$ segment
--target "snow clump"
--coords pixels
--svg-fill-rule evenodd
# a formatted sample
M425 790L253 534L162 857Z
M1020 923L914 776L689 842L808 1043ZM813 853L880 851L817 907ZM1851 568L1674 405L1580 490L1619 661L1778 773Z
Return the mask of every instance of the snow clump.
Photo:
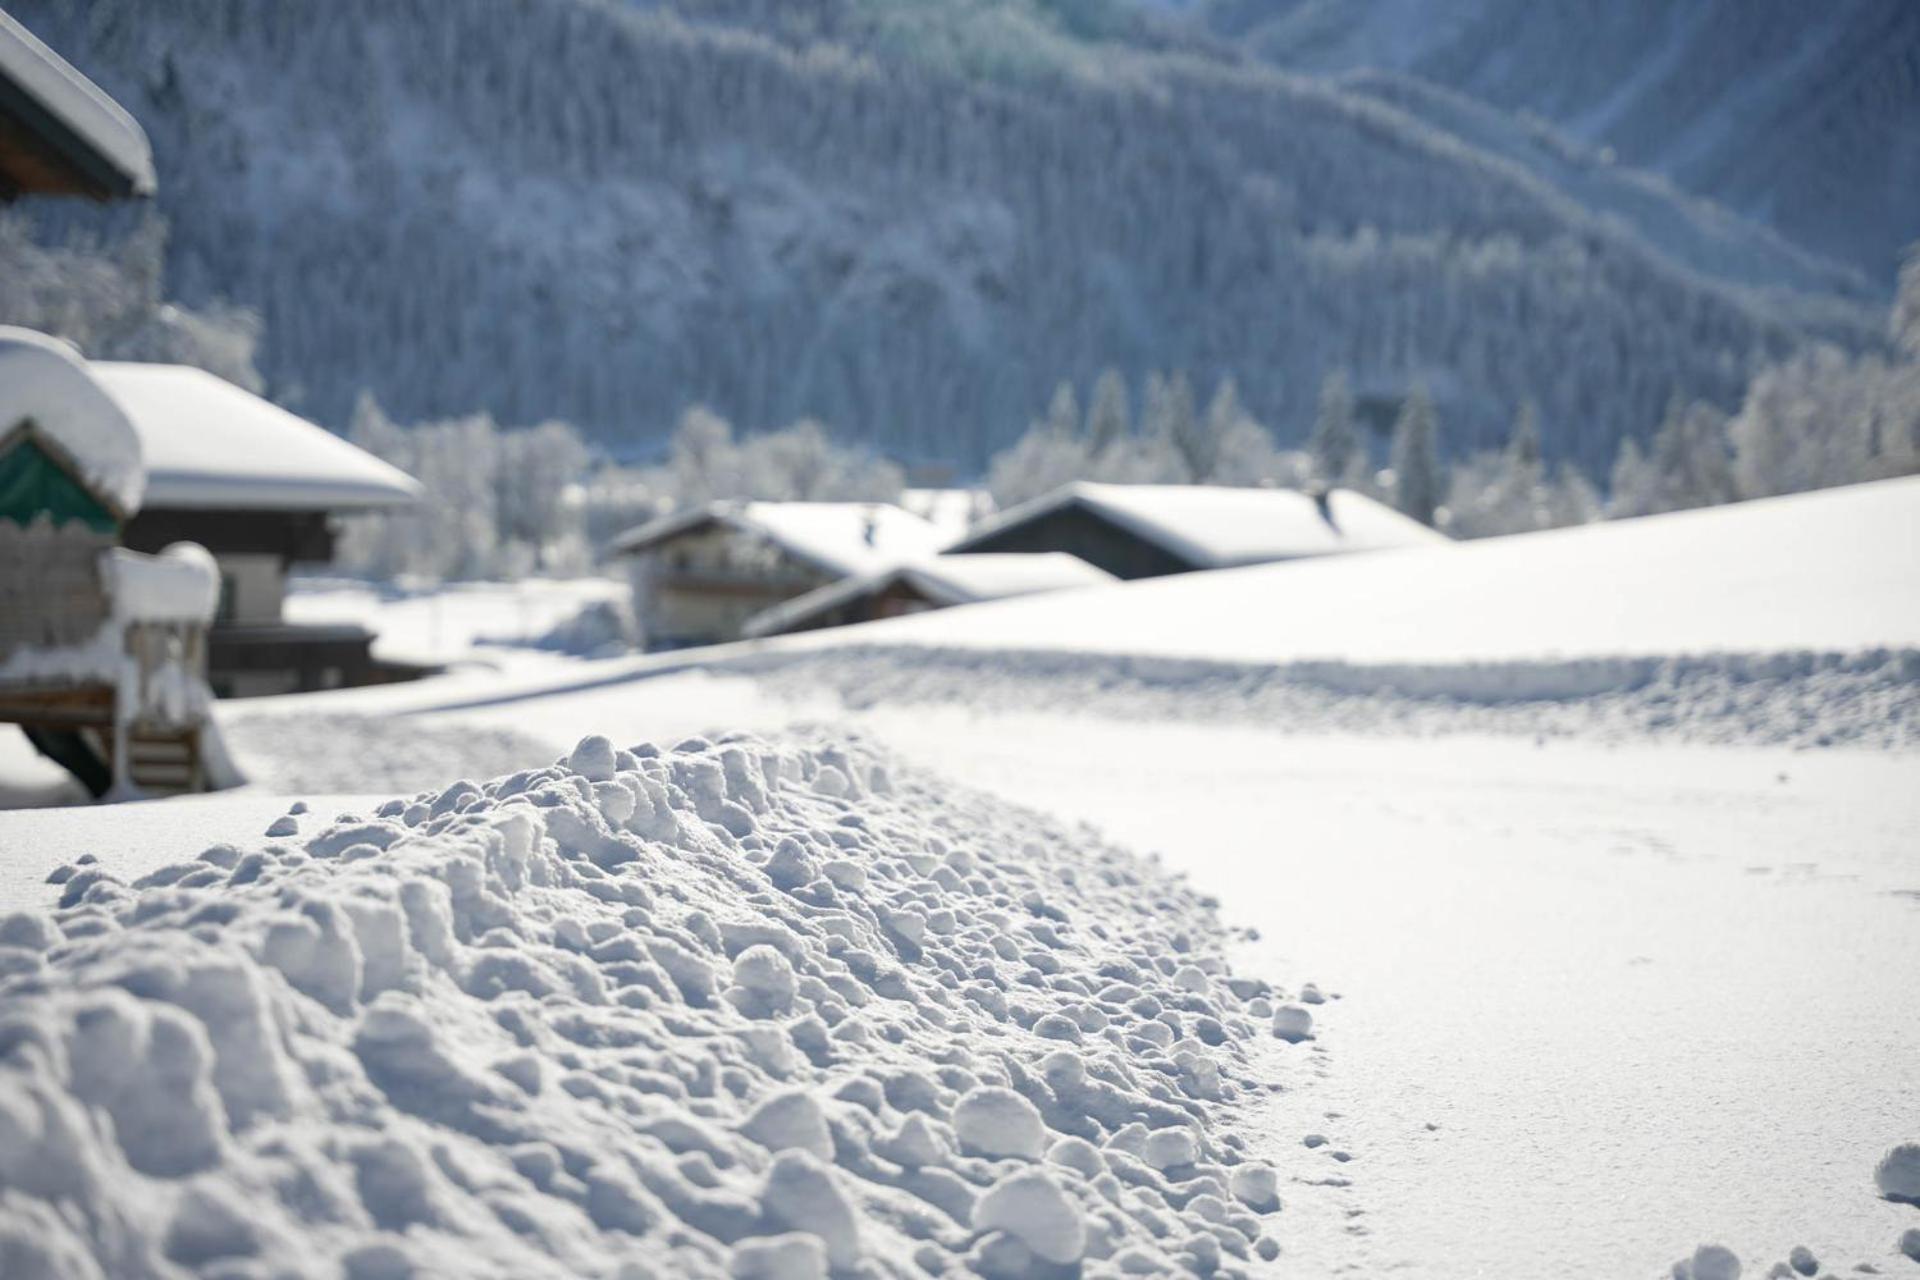
M819 1280L824 1276L1238 1274L1279 1252L1262 1216L1279 1208L1272 1169L1248 1160L1234 1124L1266 1095L1270 1042L1222 960L1225 937L1208 904L1148 865L1091 837L903 768L857 740L736 738L626 749L590 738L555 765L390 800L371 813L287 824L253 847L224 844L126 885L95 864L65 868L55 909L0 918L0 1271L23 1280L108 1275L597 1277Z
M1898 1145L1889 1150L1876 1167L1875 1182L1880 1194L1887 1200L1914 1205L1920 1208L1920 1142L1911 1142Z

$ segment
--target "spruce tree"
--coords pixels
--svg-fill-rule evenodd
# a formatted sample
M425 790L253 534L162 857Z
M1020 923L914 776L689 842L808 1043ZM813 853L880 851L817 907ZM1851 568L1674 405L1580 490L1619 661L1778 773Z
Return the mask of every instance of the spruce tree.
M1108 366L1098 377L1093 387L1091 402L1087 413L1085 434L1090 451L1096 455L1118 444L1132 434L1131 411L1126 383L1118 370Z
M1057 385L1052 397L1046 417L1046 426L1049 432L1062 439L1072 438L1078 435L1081 426L1080 413L1076 394L1071 381L1062 380Z
M1330 487L1350 483L1361 462L1361 449L1354 422L1354 400L1344 370L1334 369L1323 378L1320 389L1317 415L1308 445L1315 482Z
M1423 385L1416 384L1403 405L1395 426L1391 453L1395 504L1404 513L1428 525L1434 524L1440 495L1436 414L1430 396Z

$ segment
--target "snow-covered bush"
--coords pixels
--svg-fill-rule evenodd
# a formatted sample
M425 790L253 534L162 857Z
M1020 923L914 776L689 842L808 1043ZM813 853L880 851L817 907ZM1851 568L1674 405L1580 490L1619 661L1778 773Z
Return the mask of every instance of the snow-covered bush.
M1523 405L1506 449L1480 452L1457 464L1448 475L1446 503L1438 514L1438 526L1455 538L1472 538L1527 532L1589 522L1600 517L1600 497L1580 471L1567 462L1553 469L1542 459L1536 417L1531 405Z
M1137 431L1132 419L1125 382L1117 370L1107 369L1097 380L1083 421L1072 382L1058 383L1045 417L1034 421L1025 435L991 460L987 485L1001 509L1034 498L1075 480L1147 484L1209 484L1249 487L1276 484L1296 486L1307 478L1305 455L1278 449L1270 433L1243 408L1233 378L1221 379L1204 412L1197 410L1191 384L1183 372L1149 375L1143 388L1142 409Z
M579 491L592 457L574 428L558 422L517 430L502 429L486 414L404 427L390 419L370 395L362 395L348 436L353 442L416 477L426 492L416 508L355 516L345 520L336 565L344 571L385 578L409 575L426 578L518 578L534 572L577 574L585 571L592 559L582 520Z
M779 430L736 438L730 423L702 405L686 412L670 443L668 460L653 478L672 506L684 509L717 499L820 501L897 501L906 484L902 469L870 451L836 444L822 424L807 418Z
M73 227L64 231L44 229L22 213L0 213L0 324L16 325L65 338L91 357L194 365L257 393L263 385L253 359L262 333L258 316L220 303L191 310L165 300L163 284L166 221L150 212L123 227L109 226L91 234Z

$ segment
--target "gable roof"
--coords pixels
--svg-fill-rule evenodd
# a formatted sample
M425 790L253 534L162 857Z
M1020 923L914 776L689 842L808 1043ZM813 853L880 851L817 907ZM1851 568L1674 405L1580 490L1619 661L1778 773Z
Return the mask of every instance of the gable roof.
M826 572L841 576L872 572L904 557L929 556L940 550L941 534L931 523L890 503L719 501L657 519L617 537L608 549L614 555L638 554L675 537L715 524L767 539L798 559Z
M860 598L884 592L897 584L907 584L939 607L1117 582L1116 577L1068 553L1046 552L941 555L900 564L833 583L765 610L748 620L742 631L748 637L775 635L800 628L813 619Z
M1080 509L1160 548L1197 569L1220 568L1339 553L1449 542L1445 536L1362 494L1339 488L1326 494L1324 504L1313 495L1295 490L1188 485L1133 485L1075 482L986 520L949 549L962 553L1012 528L1064 509Z
M417 500L422 490L413 478L345 440L225 380L197 368L177 365L94 362L91 368L110 396L123 408L142 444L147 468L147 506L163 508L308 511L369 509L409 505Z
M73 346L57 338L23 328L0 326L0 447L24 429L48 455L121 520L140 509L145 483L142 442L128 416L97 379L98 366L90 366Z
M99 197L149 196L155 191L156 181L150 144L139 124L113 99L4 12L0 10L0 185L13 185L27 191L84 194Z

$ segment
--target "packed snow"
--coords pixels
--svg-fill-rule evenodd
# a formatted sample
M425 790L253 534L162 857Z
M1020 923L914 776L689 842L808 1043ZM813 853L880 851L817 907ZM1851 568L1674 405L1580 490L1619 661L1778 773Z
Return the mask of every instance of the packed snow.
M157 556L151 556L112 547L101 565L115 619L121 622L211 622L216 612L220 590L220 573L213 556L197 543L172 543Z
M420 488L410 477L322 428L211 373L189 366L95 361L94 374L131 421L145 453L149 504L162 507L327 510L388 507L413 503Z
M461 663L540 665L525 662L529 648L557 655L572 647L551 641L573 630L578 641L588 639L580 620L608 612L616 615L628 606L631 591L626 581L599 577L560 579L530 578L515 582L378 583L357 579L304 575L290 578L282 616L295 625L357 624L375 632L374 654L389 660L434 665ZM608 630L593 638L602 642L615 637Z
M423 792L331 819L295 803L261 844L222 843L126 883L91 856L55 870L55 905L0 917L0 1186L0 1256L10 1277L264 1270L279 1273L667 1276L976 1275L1230 1273L1275 1254L1273 1172L1256 1163L1244 1127L1292 1061L1263 1028L1273 997L1265 982L1230 975L1210 902L1098 838L929 777L858 741L737 739L625 750L589 737L553 766Z
M99 366L90 366L74 347L59 339L15 326L0 326L0 443L25 422L55 447L63 462L78 469L79 477L107 500L124 517L139 511L147 482L141 440L129 418L94 375ZM10 20L0 11L0 48Z
M1195 568L1222 568L1350 552L1446 543L1445 536L1365 495L1337 488L1320 500L1297 490L1270 488L1228 488L1200 485L1073 483L984 521L953 547L957 551L992 545L993 538L1008 528L1064 508L1081 507L1171 553Z

